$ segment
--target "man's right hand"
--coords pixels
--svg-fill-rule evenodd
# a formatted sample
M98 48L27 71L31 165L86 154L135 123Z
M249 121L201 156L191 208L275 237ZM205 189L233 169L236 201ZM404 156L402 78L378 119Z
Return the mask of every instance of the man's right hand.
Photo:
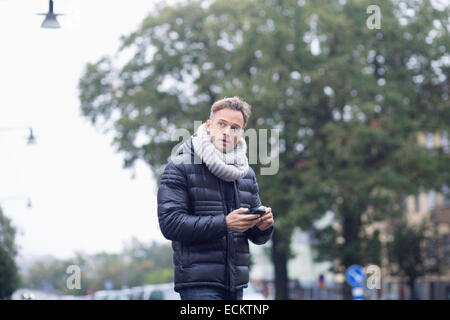
M260 215L256 214L249 215L241 213L248 212L249 208L239 208L229 213L226 217L226 223L228 231L237 232L244 232L250 228L251 228L261 221Z

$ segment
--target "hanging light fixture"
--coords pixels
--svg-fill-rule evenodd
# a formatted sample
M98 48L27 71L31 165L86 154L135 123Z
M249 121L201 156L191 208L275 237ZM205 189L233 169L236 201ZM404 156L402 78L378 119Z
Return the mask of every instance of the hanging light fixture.
M27 139L27 144L32 145L32 144L36 144L36 137L34 136L32 128L30 126L29 131L29 135Z
M46 16L44 21L42 22L41 27L42 28L60 28L60 25L57 20L57 16L64 15L62 14L55 14L53 11L53 0L49 0L49 12L47 13L38 13L38 15L44 15Z
M28 198L27 203L27 208L32 208L32 203L30 198Z

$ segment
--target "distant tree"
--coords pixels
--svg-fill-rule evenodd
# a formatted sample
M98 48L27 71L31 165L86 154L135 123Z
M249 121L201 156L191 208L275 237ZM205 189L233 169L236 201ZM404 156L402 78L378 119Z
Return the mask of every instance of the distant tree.
M86 295L89 289L96 291L105 289L105 281L112 281L114 288L141 286L147 284L169 282L173 280L172 259L172 249L170 245L153 242L149 244L132 239L120 253L112 253L102 252L89 255L77 252L73 258L65 259L41 259L35 262L29 269L23 280L24 286L41 290L52 290L71 295ZM67 287L67 279L71 274L66 272L69 265L75 265L79 267L81 272L81 289Z
M12 224L10 219L4 215L1 206L0 209L0 299L6 299L10 298L12 294L19 286L20 282L20 278L17 266L15 260L18 250L15 242L16 230Z
M23 286L35 289L46 291L63 291L65 285L66 267L63 260L59 260L51 258L44 258L46 259L41 259L33 263L28 270L23 280Z
M405 281L410 289L411 299L415 300L419 298L416 291L416 282L418 278L428 274L440 272L441 264L437 267L436 261L430 261L430 258L437 259L434 255L430 257L430 249L434 251L439 251L440 245L435 241L436 239L429 224L424 221L413 225L405 219L401 219L392 225L391 232L393 239L387 243L388 263L389 270L392 275L399 276L401 280Z

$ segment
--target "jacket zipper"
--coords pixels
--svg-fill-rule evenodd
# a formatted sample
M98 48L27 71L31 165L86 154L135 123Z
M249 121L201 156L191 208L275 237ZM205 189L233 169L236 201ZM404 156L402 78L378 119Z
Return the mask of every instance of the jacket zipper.
M225 270L226 286L226 290L229 291L231 290L230 286L229 263L230 259L229 254L229 233L227 228L226 233L226 255ZM227 214L227 208L223 195L224 193L222 181L219 178L219 184L221 191L222 198L222 202L225 208L225 217Z
M226 255L227 259L226 264L226 283L227 291L231 291L230 282L230 271L229 266L230 260L229 251L230 253L229 246L229 237L228 232L227 230L226 242L227 240L226 251Z

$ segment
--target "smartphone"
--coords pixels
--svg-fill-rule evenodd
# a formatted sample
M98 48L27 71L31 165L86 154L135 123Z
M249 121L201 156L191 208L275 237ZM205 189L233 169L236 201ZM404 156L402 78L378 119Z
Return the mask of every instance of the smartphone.
M265 214L266 213L265 209L261 209L257 207L256 208L252 208L248 210L249 211L242 213L247 215L254 214L259 214L261 216Z

